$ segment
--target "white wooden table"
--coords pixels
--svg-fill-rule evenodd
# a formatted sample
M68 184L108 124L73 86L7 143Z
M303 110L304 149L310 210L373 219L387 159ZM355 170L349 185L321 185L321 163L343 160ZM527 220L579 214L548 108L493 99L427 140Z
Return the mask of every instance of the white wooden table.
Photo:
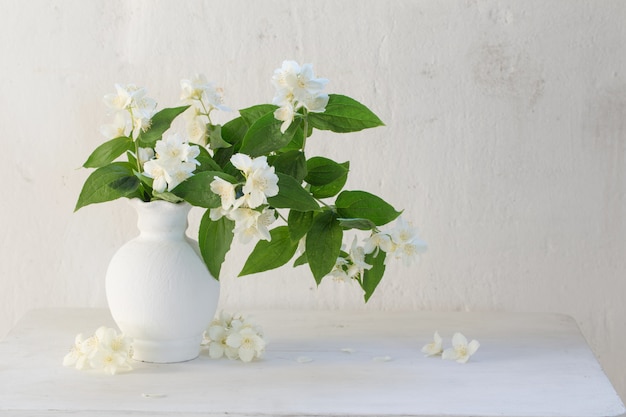
M204 355L190 362L167 365L137 363L134 371L113 376L61 367L61 363L77 333L92 334L99 325L114 326L107 310L81 309L34 310L26 315L0 344L0 416L222 416L512 416L516 417L583 416L615 416L625 413L624 407L571 318L549 314L472 313L288 312L255 312L247 315L256 323L262 325L269 343L264 360L247 364L237 361L213 360ZM431 340L435 330L439 331L448 346L453 332L458 331L481 342L481 347L466 365L424 356L419 349Z

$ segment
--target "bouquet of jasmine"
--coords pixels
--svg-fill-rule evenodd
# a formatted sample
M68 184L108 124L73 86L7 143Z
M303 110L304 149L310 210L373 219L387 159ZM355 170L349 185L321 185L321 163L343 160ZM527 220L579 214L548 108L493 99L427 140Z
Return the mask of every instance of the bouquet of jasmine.
M235 234L243 242L258 240L239 275L256 273L279 267L294 259L293 266L307 264L317 284L328 275L336 279L357 281L364 290L365 301L369 299L383 276L387 257L401 258L408 264L426 247L413 228L399 217L401 213L382 199L365 191L343 190L349 170L349 162L340 163L321 156L307 158L305 152L307 141L316 129L344 133L358 131L383 125L380 119L364 105L349 97L323 92L328 80L314 77L312 66L285 61L271 79L277 91L272 103L253 106L239 111L239 116L220 126L211 121L211 112L229 110L223 106L223 92L201 75L181 81L183 106L160 110L142 87L116 85L116 93L105 96L106 105L115 111L114 123L103 127L102 132L110 139L98 147L85 162L84 167L95 169L83 186L76 208L124 197L149 201L160 199L175 203L186 201L192 205L206 209L200 224L198 240L203 258L211 274L217 279ZM178 115L186 120L188 141L168 130ZM354 236L349 247L343 243L350 229ZM387 230L381 228L395 220L396 226ZM358 234L365 235L360 245L357 239Z

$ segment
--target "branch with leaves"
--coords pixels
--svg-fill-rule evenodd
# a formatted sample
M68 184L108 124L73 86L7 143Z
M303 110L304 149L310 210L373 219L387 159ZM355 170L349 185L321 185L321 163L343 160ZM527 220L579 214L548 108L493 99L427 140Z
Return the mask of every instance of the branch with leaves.
M324 93L327 80L314 77L312 67L286 60L271 79L277 91L272 104L262 104L239 110L239 116L222 125L211 123L211 111L225 110L222 91L200 75L191 80L181 80L183 106L156 111L156 102L145 95L145 90L132 85L116 87L117 93L105 97L105 103L116 112L114 124L102 129L110 139L95 149L83 166L96 169L87 179L80 194L76 208L121 198L137 198L147 201L160 199L175 203L185 202L206 209L199 226L198 240L203 259L212 275L219 280L221 268L236 234L243 242L258 239L239 276L262 272L283 266L295 258L293 266L307 265L318 285L327 275L340 280L355 280L362 288L367 302L384 275L386 260L391 257L402 259L408 264L427 248L413 227L399 218L401 212L379 197L362 190L344 190L350 167L349 162L338 162L319 156L307 158L305 151L307 141L315 130L349 133L384 125L382 121L364 105L348 96ZM168 132L174 120L181 115L186 119L187 135L196 145ZM348 230L368 233L361 246L355 238L350 248L343 244ZM381 230L395 219L396 226L388 230ZM271 228L279 219L285 224Z

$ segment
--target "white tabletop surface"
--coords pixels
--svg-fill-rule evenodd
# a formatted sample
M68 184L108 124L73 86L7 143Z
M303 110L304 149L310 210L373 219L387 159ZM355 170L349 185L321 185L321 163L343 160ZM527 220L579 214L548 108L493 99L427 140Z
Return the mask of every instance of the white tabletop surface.
M107 311L95 309L46 309L29 312L0 344L0 416L7 416L226 416L506 416L521 417L542 416L617 416L626 411L571 317L552 314L482 313L261 311L248 314L250 319L263 327L269 343L263 360L251 363L211 359L205 354L190 362L166 365L135 363L133 371L112 376L101 373L64 368L61 364L77 333L92 334L99 325L114 326ZM430 340L437 329L448 346L454 332L459 331L481 343L479 351L465 364L424 357L419 349Z

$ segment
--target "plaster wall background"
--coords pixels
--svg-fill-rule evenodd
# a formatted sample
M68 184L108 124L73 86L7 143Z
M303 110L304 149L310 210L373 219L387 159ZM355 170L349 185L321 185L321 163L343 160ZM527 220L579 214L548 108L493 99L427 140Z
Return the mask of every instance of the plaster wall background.
M326 91L351 96L371 107L387 126L344 136L317 133L311 138L309 155L323 154L339 161L351 160L349 188L369 190L401 209L419 228L430 248L416 267L391 264L381 286L366 306L357 288L327 280L318 288L306 270L287 267L268 273L235 279L251 246L233 248L224 269L222 307L243 309L263 307L557 312L573 315L621 397L626 400L626 365L622 357L626 342L626 140L626 3L619 1L556 0L552 1L371 1L166 1L0 0L0 104L2 196L0 200L0 338L28 309L51 306L105 306L104 273L114 250L136 233L134 212L123 200L72 211L88 170L77 169L102 139L98 127L109 121L101 99L117 82L144 85L163 107L177 104L180 80L200 71L226 89L226 104L235 109L272 100L271 74L285 58L313 63L317 75L331 80Z

